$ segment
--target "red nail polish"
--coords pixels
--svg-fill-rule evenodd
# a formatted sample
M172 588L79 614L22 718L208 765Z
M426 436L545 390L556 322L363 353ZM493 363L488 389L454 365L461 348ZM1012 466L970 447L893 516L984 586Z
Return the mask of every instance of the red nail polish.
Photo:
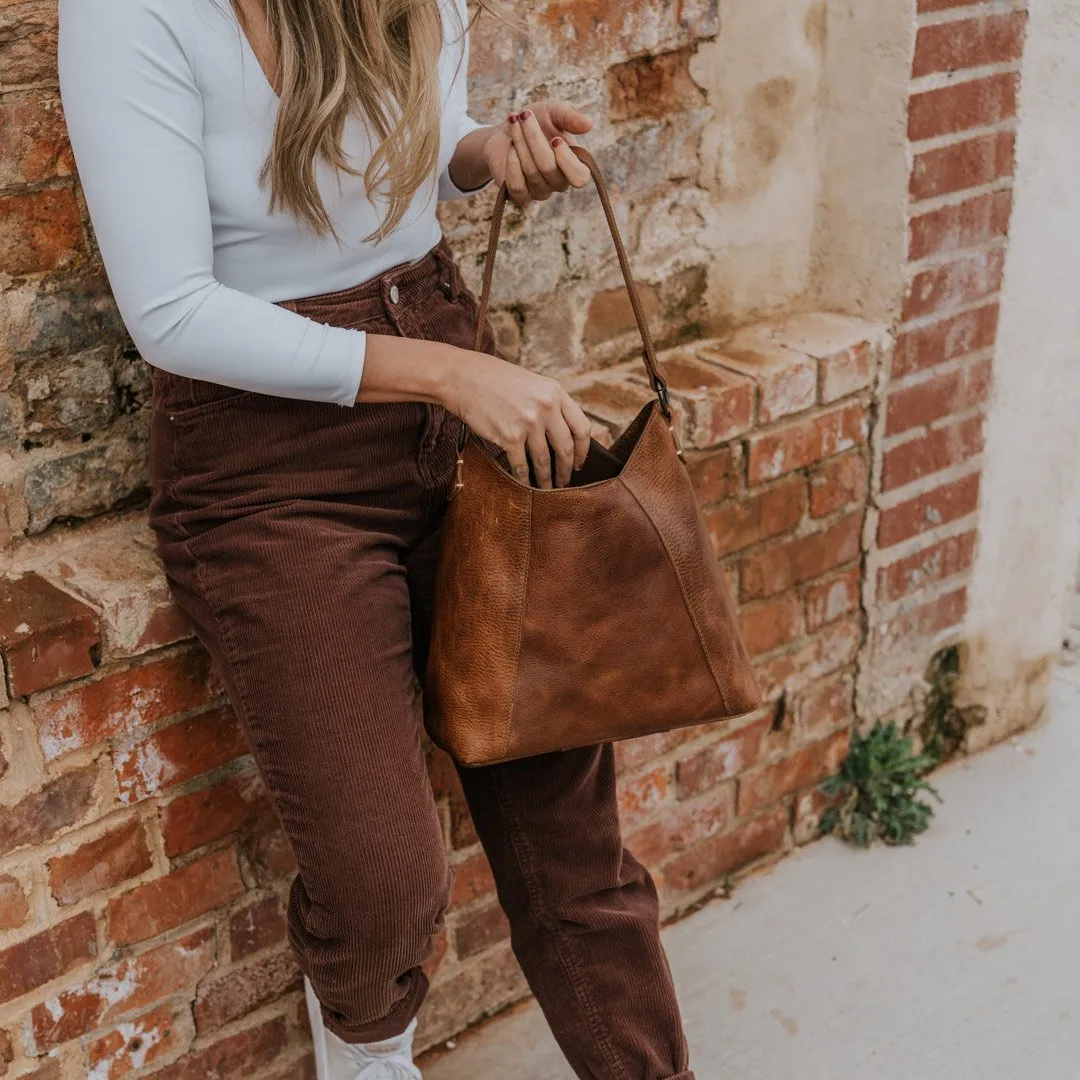
M520 116L522 121L528 120L532 115L531 110L526 110L520 114Z
M508 121L510 124L514 124L518 122L518 118L517 114L512 114L508 117Z
M560 137L554 137L551 142L552 147L556 148L563 145L564 140Z

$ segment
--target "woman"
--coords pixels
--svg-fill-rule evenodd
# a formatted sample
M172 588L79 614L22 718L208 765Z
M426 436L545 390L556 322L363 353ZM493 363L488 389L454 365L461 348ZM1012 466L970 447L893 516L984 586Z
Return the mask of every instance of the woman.
M428 986L422 968L442 924L452 881L424 759L420 687L439 528L453 478L461 421L505 450L519 477L564 486L587 452L590 423L557 383L498 359L489 332L483 353L471 351L478 308L440 234L434 204L505 180L519 205L586 184L589 175L568 147L592 122L562 102L544 102L491 127L478 124L466 112L467 41L463 0L236 0L61 0L60 85L85 195L120 311L139 349L152 366L151 521L173 593L215 660L300 864L289 905L289 934L307 981L320 1077L341 1080L419 1077L410 1055L415 1016ZM575 1073L600 1080L688 1080L687 1050L658 927L654 883L620 842L612 749L606 746L461 772L461 782L512 927L513 948Z

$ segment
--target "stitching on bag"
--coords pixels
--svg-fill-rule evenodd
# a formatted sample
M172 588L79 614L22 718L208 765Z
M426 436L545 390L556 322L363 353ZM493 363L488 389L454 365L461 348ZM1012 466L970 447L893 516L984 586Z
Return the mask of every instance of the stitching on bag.
M491 773L492 783L497 801L509 826L508 833L526 884L526 889L534 909L551 934L557 956L580 1003L598 1048L620 1080L633 1080L618 1055L600 1012L596 1007L588 988L588 980L583 977L582 970L576 959L570 938L561 927L548 906L543 884L535 866L530 838L522 828L513 802L504 796L501 773L496 766Z
M522 576L522 582L517 605L517 640L511 670L516 673L513 684L510 688L509 706L505 724L505 735L499 758L507 758L512 740L512 724L518 678L518 672L523 640L524 618L524 609L531 558L531 543L533 519L533 507L531 497L528 502L528 512L526 526L525 551L525 563Z
M660 529L633 489L629 485L625 485L656 534L664 548L683 597L685 607L695 629L705 661L714 680L725 714L730 713L730 708L715 667L707 649L702 628L690 602L687 590L668 543Z

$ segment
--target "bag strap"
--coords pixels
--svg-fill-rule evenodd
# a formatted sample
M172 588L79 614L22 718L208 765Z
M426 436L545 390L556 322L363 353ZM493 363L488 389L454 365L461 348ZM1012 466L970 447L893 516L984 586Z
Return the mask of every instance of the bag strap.
M645 313L636 284L633 278L626 250L619 231L604 178L592 155L581 146L572 146L571 150L589 170L596 186L615 247L623 277L643 345L643 359L652 388L657 395L665 418L671 423L671 408L667 386L658 369L655 350ZM505 182L499 190L493 212L479 308L475 350L480 351L487 319L495 261L508 192Z

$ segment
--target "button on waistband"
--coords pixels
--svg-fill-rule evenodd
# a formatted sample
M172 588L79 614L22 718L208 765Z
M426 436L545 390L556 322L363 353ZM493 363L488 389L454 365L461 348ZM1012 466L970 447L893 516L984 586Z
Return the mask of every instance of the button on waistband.
M400 296L400 292L397 284L393 284L390 289L389 296L391 303L396 304L398 303Z

